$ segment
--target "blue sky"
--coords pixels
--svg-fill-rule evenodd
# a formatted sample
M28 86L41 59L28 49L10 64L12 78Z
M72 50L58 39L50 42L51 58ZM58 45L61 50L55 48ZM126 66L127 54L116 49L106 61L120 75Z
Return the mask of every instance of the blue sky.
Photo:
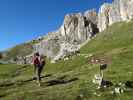
M110 2L113 0L0 0L0 44L0 51L4 50L11 47L29 40L31 40L41 35L45 35L47 33L51 31L53 31L59 28L63 21L64 17L67 13L70 13L83 12L89 9L95 8L98 10L101 4L106 1L106 2Z

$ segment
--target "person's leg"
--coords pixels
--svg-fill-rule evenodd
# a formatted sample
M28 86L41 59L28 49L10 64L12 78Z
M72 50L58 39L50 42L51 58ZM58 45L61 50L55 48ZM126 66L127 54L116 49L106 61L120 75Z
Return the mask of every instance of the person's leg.
M43 68L43 66L41 64L38 68L38 81L39 87L41 84L41 75Z
M37 67L35 63L34 68L34 75L36 72L36 67Z
M40 70L41 66L39 65L38 64L37 71L37 80L40 87L41 76L40 78Z
M40 81L41 80L40 75L40 68L38 68L38 74L37 72L38 77L38 81Z
M39 79L41 82L41 75L43 68L42 64L39 68L38 75L39 75Z
M36 81L37 75L37 66L38 65L34 64L34 72L33 79L35 79Z
M45 61L44 63L43 61L40 67L40 76L42 72L45 65Z

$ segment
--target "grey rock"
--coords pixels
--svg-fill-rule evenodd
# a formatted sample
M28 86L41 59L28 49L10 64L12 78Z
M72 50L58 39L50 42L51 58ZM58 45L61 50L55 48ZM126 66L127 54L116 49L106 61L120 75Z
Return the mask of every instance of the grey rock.
M12 63L15 63L19 65L26 64L32 64L32 60L33 54L31 54L24 57L25 56L17 56L17 57L14 62L14 60L12 60Z
M55 60L59 60L60 58L64 58L66 56L71 55L75 52L78 51L80 46L78 46L82 44L86 41L91 39L90 38L94 36L98 31L97 24L97 15L95 10L90 10L92 11L87 11L83 14L79 13L71 14L67 14L64 19L64 21L60 28L57 31L48 33L47 38L44 39L40 42L35 45L34 46L34 51L37 52L42 53L40 54L46 55L46 56Z
M116 94L120 94L124 92L124 90L120 87L115 87L113 92L111 93Z
M128 21L132 19L133 19L133 0L113 0L113 2L111 3L104 3L99 10L99 11L98 15L95 10L89 10L83 13L84 14L78 13L72 14L68 14L65 16L63 24L61 25L59 29L53 32L48 33L48 35L44 37L39 37L35 40L32 41L34 42L38 42L32 47L34 48L33 53L35 52L39 52L41 54L45 55L49 58L52 58L53 62L55 63L57 60L62 59L66 57L71 56L76 52L89 41L94 38L99 31L101 32L114 23L122 21ZM27 57L29 63L30 60L30 57Z
M60 44L61 46L59 53L58 52L57 56L55 56L53 60L56 61L62 58L64 58L68 57L68 58L73 55L77 53L79 50L79 46L78 45L74 45L67 43L64 43Z
M133 3L133 0L114 0L112 4L106 3L102 5L99 11L98 16L98 27L100 32L106 29L106 28L114 23L122 21L127 21L133 19L133 5L132 7Z
M34 46L34 50L35 52L39 52L39 53L49 57L53 57L56 56L57 52L58 53L60 47L60 43L58 39L58 37L51 37L45 40L43 40L35 45Z

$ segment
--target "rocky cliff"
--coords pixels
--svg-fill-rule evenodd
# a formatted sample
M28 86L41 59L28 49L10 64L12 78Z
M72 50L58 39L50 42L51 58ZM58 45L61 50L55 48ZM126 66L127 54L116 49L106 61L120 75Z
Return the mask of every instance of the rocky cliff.
M128 21L132 19L133 19L133 0L113 0L113 2L111 3L104 3L100 8L98 14L97 14L95 10L91 10L87 11L84 13L67 14L64 19L64 21L60 28L56 31L48 33L48 35L38 43L37 43L33 46L34 50L32 51L37 52L38 52L48 57L53 59L53 61L55 61L63 58L68 57L78 52L79 52L80 47L90 40L92 38L100 31L100 32L104 30L108 27L114 23L122 21ZM30 61L29 59L28 61ZM28 57L27 58L28 60ZM30 58L31 60L31 57Z
M100 32L107 28L109 26L113 24L114 23L122 21L128 21L132 19L133 19L133 0L114 0L112 4L106 3L102 5L99 11L98 16L98 27Z
M67 14L64 19L64 21L60 28L57 31L49 33L46 39L43 40L39 43L34 46L35 51L39 52L49 57L54 59L55 60L59 60L57 59L63 58L72 54L73 53L78 51L80 47L80 44L84 43L86 40L90 39L98 32L97 23L97 15L95 10L89 10L91 11L87 11L83 14L79 13L73 14Z

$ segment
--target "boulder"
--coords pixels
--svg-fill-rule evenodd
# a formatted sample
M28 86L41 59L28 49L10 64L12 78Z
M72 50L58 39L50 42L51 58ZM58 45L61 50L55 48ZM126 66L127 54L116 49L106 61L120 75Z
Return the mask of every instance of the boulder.
M114 84L110 81L103 79L103 76L99 74L97 74L93 77L95 78L92 80L93 83L98 85L98 89L103 88L109 87L113 85Z

